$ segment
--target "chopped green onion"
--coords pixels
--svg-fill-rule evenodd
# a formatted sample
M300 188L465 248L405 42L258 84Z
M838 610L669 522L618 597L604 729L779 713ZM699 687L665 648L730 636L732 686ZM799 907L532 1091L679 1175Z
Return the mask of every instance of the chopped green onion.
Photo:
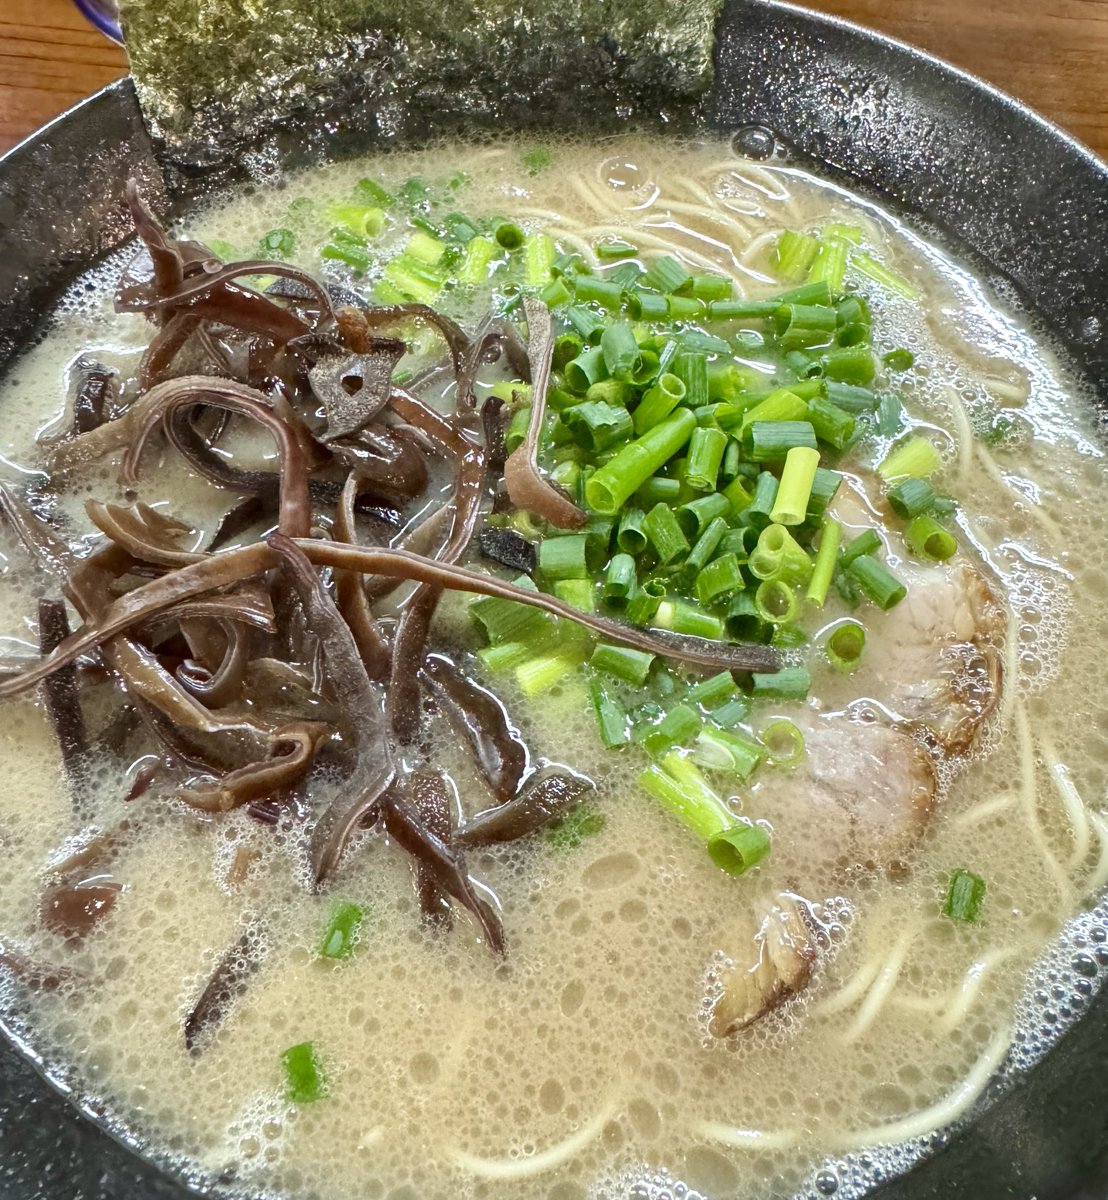
M844 449L855 432L856 422L854 416L822 397L816 397L808 402L808 419L814 428L817 438L839 450Z
M560 417L578 442L594 453L602 452L628 440L633 431L631 416L625 408L598 401L587 401L564 410Z
M749 715L749 702L744 696L737 696L712 710L709 715L713 724L720 728L731 729L740 724Z
M664 600L659 606L655 621L656 627L670 630L674 632L704 638L708 640L721 640L724 630L722 619L685 600L678 599L673 601Z
M769 833L761 825L740 823L710 839L708 846L709 854L716 866L733 875L741 875L756 865L769 854L771 843Z
M749 592L738 592L730 599L726 620L726 628L730 637L737 641L768 642L772 632L772 623L776 618L764 615L758 608L754 595ZM791 599L791 592L786 587L786 592Z
M595 646L589 661L592 667L639 687L644 684L656 656L647 652L623 646L600 642Z
M287 259L295 252L295 236L291 230L280 228L270 230L264 234L260 240L259 246L262 256ZM364 235L366 231L356 228L354 232Z
M417 261L429 266L435 266L439 264L447 248L444 242L422 230L417 230L408 241L403 252Z
M700 496L679 506L676 510L676 518L687 538L698 539L711 524L718 519L728 517L732 510L732 503L723 493L713 493L709 495Z
M779 344L785 350L828 345L832 340L837 324L837 311L829 306L787 304L780 307L773 318Z
M658 503L644 517L644 529L661 563L667 564L689 553L690 545L673 511L663 503Z
M624 297L629 314L636 320L658 320L666 318L669 312L669 307L667 297L658 293L636 290L629 290Z
M829 379L852 384L865 385L873 379L875 372L874 355L867 345L832 348L821 355L820 360L824 375Z
M700 319L704 313L705 307L703 303L694 297L670 294L666 296L667 306L667 314L671 320L691 320Z
M891 394L885 394L880 398L877 408L876 430L883 437L891 436L899 430L903 423L903 407L898 396Z
M888 352L882 356L882 361L891 371L904 371L910 369L914 364L914 354L905 348L898 348Z
M735 695L736 686L731 673L725 670L697 683L689 688L686 695L687 699L708 709L715 708L731 699Z
M710 770L721 770L735 775L746 781L765 755L765 749L761 744L740 734L709 727L701 730L697 736L696 747L693 753L693 760L699 765Z
M575 278L575 294L578 302L594 302L609 310L618 310L621 304L623 290L619 284L601 276L582 275Z
M699 427L693 430L689 442L685 480L689 487L701 492L714 491L728 437L724 432L718 429Z
M779 388L772 392L757 404L747 410L743 417L742 423L744 430L750 425L756 422L794 422L806 419L807 413L807 405L803 399L787 388Z
M463 214L454 212L447 215L442 221L446 232L455 242L467 243L481 233L480 227Z
M888 269L871 256L861 251L853 251L850 256L850 264L854 269L872 279L885 288L913 301L919 299L919 291L901 277Z
M612 459L597 469L585 485L586 501L593 511L608 515L615 515L631 495L636 491L664 464L683 448L697 424L694 414L689 409L678 409L633 441L624 445Z
M887 610L899 603L906 595L907 588L887 571L885 567L870 555L866 554L852 560L846 568L847 573L865 595L882 609Z
M766 724L761 733L760 739L766 750L766 762L775 767L785 767L795 765L803 757L805 749L805 739L799 728L791 721L781 717Z
M610 695L598 679L593 679L590 683L590 696L602 744L608 749L627 744L630 739L627 716L621 707Z
M953 535L929 516L917 516L910 524L905 534L905 540L914 553L922 557L938 562L947 561L957 550L957 542Z
M778 237L773 258L773 267L778 277L787 281L800 279L806 276L816 258L821 245L813 236L786 230Z
M789 449L781 476L776 498L770 516L770 521L779 525L799 525L805 520L816 471L819 465L820 457L818 450L799 446Z
M619 549L626 554L637 555L646 547L648 540L643 526L644 516L643 510L636 508L628 508L620 515L616 538Z
M557 579L553 584L553 593L558 598L585 612L596 612L596 590L592 579Z
M755 612L764 622L775 624L786 624L792 621L797 611L797 601L792 588L781 579L771 578L762 581L755 590L754 597Z
M496 225L493 233L494 239L501 248L510 251L516 250L523 246L526 238L524 231L514 222L504 221Z
M645 625L653 621L662 602L663 597L645 589L645 587L635 593L628 602L625 612L626 618L635 625Z
M786 458L789 451L796 447L805 447L817 451L817 439L811 423L804 421L756 421L743 429L743 445L748 457L755 462L777 461Z
M586 400L593 402L600 402L626 409L626 405L633 393L633 389L629 383L614 379L604 379L590 385L586 393ZM626 436L630 436L630 427Z
M757 477L753 497L743 513L744 520L758 529L764 528L770 522L770 514L776 501L778 486L778 479L769 472L761 471Z
M539 298L548 308L556 308L568 303L574 297L561 278L555 278L540 289Z
M888 490L887 499L894 513L904 519L912 519L930 511L935 503L935 493L926 480L912 477L903 479Z
M589 577L586 553L586 534L581 533L546 537L539 543L538 562L539 570L544 579L550 581L566 579L585 579Z
M338 902L333 906L331 916L319 946L319 954L323 957L334 959L348 959L352 955L359 928L365 916L365 908L350 902Z
M778 524L770 524L765 527L760 534L756 545L749 558L749 569L755 577L762 580L777 579L789 584L803 583L809 579L812 571L812 562L808 555L792 536L786 527Z
M719 302L724 301L731 296L733 284L731 279L722 275L711 273L705 274L693 274L691 287L692 295L704 302Z
M678 502L682 491L682 486L680 480L665 476L654 476L646 481L635 493L635 500L644 507L651 507L658 502L672 505Z
M472 287L485 283L488 277L490 264L497 253L497 246L493 241L483 236L471 238L466 247L465 257L456 272L457 282L462 286Z
M591 273L591 267L579 253L568 253L557 256L551 266L551 274L557 276L571 276Z
M845 568L855 559L863 555L872 555L882 548L882 542L875 529L870 528L853 538L843 550L841 557L841 563Z
M701 604L710 605L745 588L745 580L739 560L734 553L728 553L714 559L701 569L696 577L695 588L697 598Z
M381 207L354 205L335 205L327 209L327 216L338 225L342 226L360 238L371 239L381 235L386 225L386 215Z
M889 481L907 477L923 478L932 474L941 467L941 459L935 447L927 438L917 435L913 435L898 446L894 447L878 467L878 472L884 480Z
M515 601L494 597L479 597L469 603L469 612L482 627L489 642L493 644L526 640L549 624L548 618L538 608ZM517 585L533 591L538 590L534 582L524 574L513 581Z
M682 380L675 374L668 372L658 375L654 385L644 395L633 415L634 430L640 437L668 416L685 397L685 386Z
M826 228L821 239L819 252L809 272L808 278L810 282L826 281L830 290L835 293L842 290L847 258L848 243L845 239L828 233Z
M510 454L521 445L526 438L530 423L531 411L531 405L518 408L513 412L505 433L505 451Z
M516 682L525 696L532 697L550 689L566 678L574 674L582 656L578 651L560 650L544 655L538 655L516 668Z
M550 149L544 146L537 146L521 153L520 160L528 174L535 175L549 167L552 161L552 155Z
M606 569L603 587L604 598L609 604L624 605L636 589L637 582L635 561L628 553L620 552L613 556Z
M580 803L562 818L550 826L545 835L547 842L561 851L568 851L578 848L587 837L595 836L606 827L607 819L603 813L596 811L590 804Z
M596 256L602 261L610 261L636 257L638 251L635 246L625 241L615 239L599 243L595 248Z
M782 667L776 673L753 673L751 677L751 697L758 699L802 700L806 698L811 686L811 678L806 668L798 666Z
M487 646L477 651L477 657L490 672L497 673L513 669L532 657L534 653L534 647L530 642L520 641L513 641Z
M441 290L444 281L443 277L423 264L402 254L389 262L385 267L384 278L400 291L415 301L430 304L435 300Z
M330 232L327 242L321 247L320 254L322 258L340 262L358 271L365 271L372 264L373 256L364 240L343 227L335 227Z
M825 602L837 563L842 529L841 525L835 520L827 519L822 526L820 544L815 557L812 575L809 581L806 594L808 601L822 608Z
M573 391L584 394L591 386L607 377L607 371L602 350L598 347L591 347L566 364L564 371L565 382Z
M676 293L690 286L692 282L692 276L678 260L668 254L653 260L642 281L647 285L663 293Z
M608 373L617 379L628 380L642 364L641 353L635 336L629 324L620 321L609 324L603 332L600 343L601 348Z
M951 875L943 908L944 915L960 923L974 923L978 918L986 891L986 883L981 877L965 869L956 869Z
M878 398L871 390L853 384L830 380L825 382L826 399L840 409L856 416L874 411L878 405Z
M830 663L838 669L849 672L855 670L859 664L866 640L866 634L862 625L852 620L847 620L833 629L825 644L825 652Z
M389 208L395 201L395 197L374 180L367 178L361 178L355 186L355 190L359 197L371 205L383 208Z
M325 1094L326 1085L321 1066L312 1043L306 1042L288 1048L281 1054L281 1060L284 1071L286 1086L285 1093L288 1100L296 1104L310 1103L320 1099Z
M672 363L672 373L681 379L685 389L684 400L691 407L696 408L709 402L708 386L707 361L706 354L685 352L677 355Z
M564 313L565 318L583 340L590 345L595 345L599 343L606 324L603 318L591 310L581 305L573 305L566 309Z
M648 753L655 757L667 754L676 746L686 743L696 736L701 727L701 718L692 708L685 704L679 703L670 708L659 723L640 731L639 740Z

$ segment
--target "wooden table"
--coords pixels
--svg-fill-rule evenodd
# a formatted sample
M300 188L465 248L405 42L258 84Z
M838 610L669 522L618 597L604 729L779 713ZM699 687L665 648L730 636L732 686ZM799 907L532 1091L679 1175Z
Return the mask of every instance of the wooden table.
M846 17L915 44L977 74L1017 96L1076 135L1107 159L1108 153L1108 0L811 0L808 6ZM67 0L0 0L0 152L81 98L125 73L124 55L89 27Z

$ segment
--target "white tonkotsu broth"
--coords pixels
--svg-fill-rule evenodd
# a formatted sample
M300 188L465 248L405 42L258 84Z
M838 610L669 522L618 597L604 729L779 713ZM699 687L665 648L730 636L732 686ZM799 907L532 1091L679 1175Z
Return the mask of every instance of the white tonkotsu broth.
M923 292L915 303L870 285L876 351L910 347L916 366L896 381L912 417L934 425L945 463L935 486L959 500L957 563L972 565L1002 598L1003 697L975 751L942 764L934 816L902 873L843 871L818 819L771 771L737 791L745 810L773 824L773 853L741 879L716 871L695 839L635 784L640 765L601 748L583 686L574 678L530 701L504 676L491 682L517 720L533 755L591 776L607 826L568 852L539 837L470 856L471 870L499 899L511 952L498 962L461 912L447 935L421 929L407 861L374 832L352 848L326 895L307 891L299 830L279 832L238 812L202 821L161 785L126 805L125 764L104 758L93 781L95 827L130 822L106 871L126 886L112 912L76 947L41 927L37 913L50 862L87 824L75 815L40 700L6 701L0 733L7 782L0 792L0 941L42 960L77 967L92 984L30 999L16 983L5 984L8 1008L49 1063L70 1065L84 1092L184 1171L215 1176L233 1167L240 1192L302 1198L549 1200L625 1195L660 1171L708 1197L785 1197L800 1189L827 1156L925 1133L970 1106L1011 1043L1027 972L1078 909L1108 881L1103 647L1108 639L1108 548L1102 530L1108 485L1091 402L1036 334L987 293L973 274L881 208L785 163L737 159L726 142L629 139L553 146L551 166L530 175L515 143L437 149L324 168L193 214L186 234L251 255L266 230L288 225L306 250L296 264L318 274L319 211L303 204L290 225L290 200L343 196L366 173L392 188L411 175L438 182L465 170L456 206L471 215L502 214L583 253L611 235L735 278L738 294L755 298L780 292L766 265L775 234L840 221L861 225L880 258ZM0 477L16 490L43 480L38 434L62 418L72 363L82 354L132 374L151 330L141 317L111 312L118 261L69 294L46 336L0 380ZM708 1033L707 1012L729 922L784 889L824 906L823 946L813 982L792 1002L725 1043ZM220 956L253 918L264 918L265 961L202 1055L186 1053L181 1024ZM55 593L11 534L0 529L3 652L34 653L36 598ZM142 473L139 497L211 529L232 498L190 475L169 450ZM879 664L856 675L815 674L811 700L778 708L801 723L879 695ZM59 511L71 540L102 541L84 514L85 499L121 500L113 459L70 481ZM284 1098L280 1052L308 1040L318 1049L330 1089L323 1101L296 1106ZM368 912L353 958L333 964L316 954L335 897L363 904ZM939 914L949 871L970 868L989 886L980 922L959 927ZM469 813L488 804L464 755L445 733L436 749ZM460 649L476 647L464 600L453 594L439 612L440 643ZM1015 431L997 446L973 436L975 415L1000 406ZM839 498L844 526L869 524L862 501ZM258 853L244 883L226 883L240 849ZM913 575L899 538L888 538L889 566ZM875 653L884 616L871 608L864 617ZM813 631L846 614L833 598ZM471 330L485 305L453 313Z

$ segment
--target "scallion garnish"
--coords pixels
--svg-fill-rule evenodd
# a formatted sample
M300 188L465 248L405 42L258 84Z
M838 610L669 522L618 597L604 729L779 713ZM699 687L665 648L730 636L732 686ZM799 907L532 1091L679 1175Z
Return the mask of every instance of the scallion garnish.
M884 566L869 554L863 554L850 562L845 570L864 595L884 610L892 608L905 597L907 590Z
M281 1058L286 1084L285 1093L288 1100L297 1105L317 1101L325 1094L326 1085L320 1062L312 1043L304 1042L288 1048L282 1053Z
M849 672L855 670L860 662L866 639L865 630L857 621L847 620L835 627L825 642L825 652L830 663L840 670Z
M942 464L938 452L930 440L919 435L913 435L898 446L894 447L878 467L878 472L885 481L899 480L905 477L923 478L932 474L940 468Z
M760 739L766 750L766 760L769 765L776 767L794 766L803 757L805 749L805 740L801 731L793 722L782 717L768 723L761 731Z
M954 536L930 516L920 515L912 520L905 533L905 540L914 553L922 557L938 562L947 561L957 550L957 542Z
M973 923L978 919L986 890L986 883L981 877L967 870L959 868L953 871L950 877L947 893L942 911L948 918L963 923Z

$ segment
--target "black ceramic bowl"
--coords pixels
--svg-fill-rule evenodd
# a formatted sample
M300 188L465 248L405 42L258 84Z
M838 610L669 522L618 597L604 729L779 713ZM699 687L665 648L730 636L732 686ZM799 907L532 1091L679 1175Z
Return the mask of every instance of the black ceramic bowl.
M1108 400L1108 167L1050 124L996 91L920 53L838 21L760 0L728 0L717 28L716 80L695 118L720 130L764 126L796 153L940 229L953 247L1016 292L1068 350L1074 368L1088 375L1103 403ZM173 210L213 184L213 178L164 169L142 123L132 86L123 80L74 108L0 161L0 369L32 333L61 289L78 273L130 236L120 200L127 176L136 175ZM1102 993L1038 1066L1008 1085L991 1087L973 1119L935 1143L914 1170L873 1186L889 1200L1103 1197L1108 1146L1108 995ZM181 1200L187 1191L78 1114L15 1050L0 1045L0 1200ZM568 96L542 106L518 97L496 113L500 127L531 126L581 110ZM343 148L314 141L308 121L278 148L291 163ZM372 136L356 129L349 145L373 143ZM236 168L214 172L216 184L234 178Z

